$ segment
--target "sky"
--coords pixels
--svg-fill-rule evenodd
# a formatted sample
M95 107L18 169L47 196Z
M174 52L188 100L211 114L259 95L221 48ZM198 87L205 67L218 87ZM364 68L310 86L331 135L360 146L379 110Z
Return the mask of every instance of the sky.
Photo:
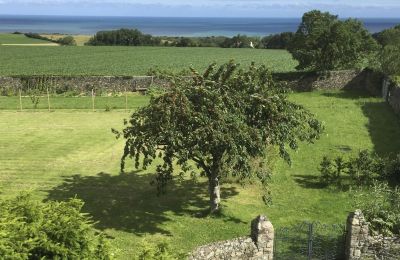
M166 17L301 17L303 13L313 9L318 9L337 14L341 17L375 17L400 18L400 0L229 0L155 0L47 0L0 0L0 14L57 15L79 15L102 16L150 16L157 17L161 16Z

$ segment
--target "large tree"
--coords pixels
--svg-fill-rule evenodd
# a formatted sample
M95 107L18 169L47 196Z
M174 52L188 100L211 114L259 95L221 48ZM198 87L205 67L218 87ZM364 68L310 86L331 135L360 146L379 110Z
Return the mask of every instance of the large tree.
M368 61L375 53L378 47L376 42L361 22L353 19L349 19L344 21L338 19L338 17L327 12L322 12L317 10L313 10L303 15L302 21L289 46L288 50L299 63L298 69L304 69L322 71L337 69L361 68L368 65Z
M123 133L126 143L121 164L123 171L126 157L134 159L136 167L147 167L159 156L163 161L158 165L156 179L158 188L162 189L172 177L175 165L179 165L183 171L191 171L190 165L195 165L208 180L211 212L218 210L220 201L220 180L228 171L241 178L255 176L264 179L266 174L254 170L252 158L265 158L267 146L279 146L280 155L286 160L291 161L286 147L296 149L299 140L311 142L318 138L322 130L320 122L301 106L288 101L286 89L272 80L271 74L266 67L253 65L245 70L237 70L238 65L232 62L217 68L213 64L202 75L192 69L192 77L177 77L171 80L171 86L162 93L151 98L150 103L132 114Z

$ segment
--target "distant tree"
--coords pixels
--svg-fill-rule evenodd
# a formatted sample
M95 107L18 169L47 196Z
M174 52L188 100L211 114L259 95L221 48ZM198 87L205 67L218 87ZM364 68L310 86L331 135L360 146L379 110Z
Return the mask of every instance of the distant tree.
M400 45L400 25L397 25L397 26L382 31L373 35L376 40L384 47L388 45Z
M383 48L380 56L381 58L381 62L382 70L385 74L390 75L400 75L400 45L389 45Z
M180 38L176 44L177 47L195 47L196 44L195 43L191 38L185 37L180 37Z
M289 45L289 44L294 36L294 33L290 32L283 32L283 33L271 35L262 38L261 42L262 48L271 49L287 49Z
M365 67L372 56L377 51L378 47L376 42L360 21L349 19L341 22L338 17L327 12L324 13L320 11L315 10L304 14L300 25L288 49L295 59L299 62L298 69L316 70L321 71L337 69L345 69Z
M126 46L153 46L161 44L161 39L157 37L154 37L148 34L144 34L140 31L136 29L131 29L121 28L123 29L108 31L101 31L96 33L87 43L87 45L98 45L111 46L115 45Z
M76 45L76 41L75 41L74 37L70 36L66 36L66 37L61 38L57 40L58 43L62 45L69 46L74 46Z
M245 70L237 70L238 65L232 62L217 68L212 64L202 75L194 70L192 79L177 77L170 81L172 85L161 94L151 98L149 105L140 109L131 115L128 126L122 132L126 142L121 164L123 171L126 158L134 159L136 168L149 166L158 156L163 162L157 166L156 184L161 193L174 173L174 165L179 165L183 172L195 173L190 166L192 161L208 180L211 212L218 211L220 202L220 179L228 173L240 178L257 177L266 183L268 174L251 163L253 158L265 158L268 146L279 146L280 156L290 163L290 157L286 148L296 149L299 141L312 142L318 138L323 128L313 115L300 106L289 101L284 87L273 80L271 74L265 66L258 67L254 65Z

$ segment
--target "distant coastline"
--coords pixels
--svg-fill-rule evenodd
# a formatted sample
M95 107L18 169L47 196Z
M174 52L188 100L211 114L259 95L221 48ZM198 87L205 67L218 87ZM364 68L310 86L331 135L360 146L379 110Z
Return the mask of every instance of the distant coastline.
M158 36L185 36L189 37L204 36L226 36L230 37L239 34L245 34L251 36L262 36L289 31L295 32L301 18L207 18L195 17L191 18L159 17L118 17L78 16L44 16L22 15L0 15L0 32L12 32L16 31L42 33L81 34L88 35L92 35L101 30L109 30L123 28L136 28L146 33ZM374 33L393 26L400 23L400 18L359 18L370 32Z

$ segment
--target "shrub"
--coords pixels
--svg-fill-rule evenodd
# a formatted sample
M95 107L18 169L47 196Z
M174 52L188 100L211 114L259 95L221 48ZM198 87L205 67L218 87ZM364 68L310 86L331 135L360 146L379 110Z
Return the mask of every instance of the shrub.
M399 187L392 189L385 183L381 183L375 182L371 188L355 190L351 195L354 200L354 206L362 210L368 222L370 222L370 227L373 232L377 232L385 235L400 234L400 191Z
M156 243L151 243L146 240L143 240L141 244L139 245L138 250L137 259L142 260L173 260L184 259L185 257L183 253L174 251L166 241L159 241Z
M387 45L381 52L380 58L381 64L381 68L384 73L390 75L400 75L400 45Z
M0 259L111 259L110 248L102 235L96 235L93 226L93 222L86 214L80 213L84 202L75 198L65 202L58 202L52 201L44 203L34 201L31 196L25 194L12 199L0 202Z
M58 43L62 45L69 46L74 46L76 45L76 41L75 41L74 37L70 36L66 36L66 37L61 38L57 40Z
M371 185L374 180L382 179L385 175L389 176L399 174L392 173L393 169L398 169L395 167L400 167L400 161L398 165L394 163L392 164L390 160L386 162L375 154L365 150L359 152L358 156L350 159L346 160L339 156L332 160L325 156L324 156L319 169L321 176L321 182L328 184L335 184L339 185L343 184L344 173L348 174L350 185L362 186L365 185ZM391 169L387 168L391 165Z
M366 150L362 150L358 155L359 156L355 158L351 158L348 164L348 173L353 181L355 183L359 186L364 185L368 185L372 184L373 180L377 179L383 175L384 169L384 161L375 154L371 153Z

